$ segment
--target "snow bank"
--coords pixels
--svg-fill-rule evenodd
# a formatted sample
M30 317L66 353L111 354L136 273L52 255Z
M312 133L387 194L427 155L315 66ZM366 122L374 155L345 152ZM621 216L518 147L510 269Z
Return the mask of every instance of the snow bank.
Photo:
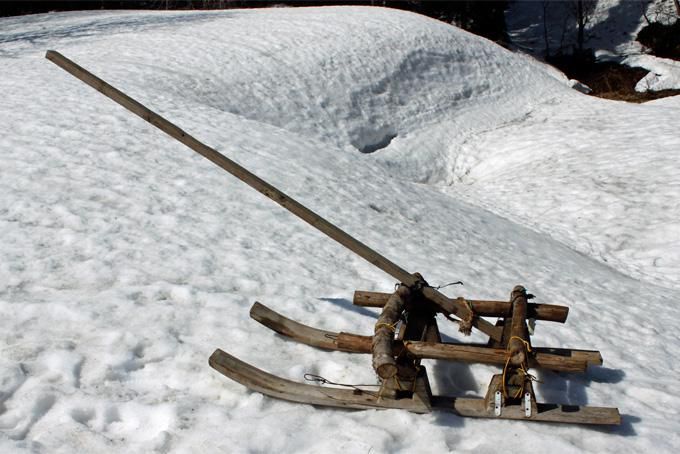
M677 238L677 164L671 158L678 136L663 124L674 106L662 103L637 107L586 98L565 86L567 81L544 67L442 23L411 14L383 9L345 7L202 13L120 13L55 14L0 19L1 92L0 136L0 331L0 448L5 452L27 451L292 452L424 452L549 449L565 452L594 452L649 449L672 453L679 447L677 413L672 403L680 388L668 365L678 361L678 290L670 279L680 260L669 239ZM607 430L465 419L450 415L414 415L391 411L342 412L276 401L251 392L207 368L207 358L216 346L281 376L297 380L311 372L339 382L364 383L374 380L368 356L324 352L285 341L248 319L248 309L256 299L304 323L327 329L369 333L376 311L351 306L353 289L389 290L393 280L43 59L46 48L59 50L276 185L408 269L421 272L434 284L462 279L464 296L502 299L515 284L523 283L544 302L571 306L568 326L538 325L535 344L601 349L607 365L575 377L539 372L541 399L563 403L619 406L624 416L622 428ZM495 367L428 362L436 393L482 396ZM457 338L455 328L442 321L444 335Z
M567 102L537 109L522 122L507 124L469 139L456 150L458 160L464 163L459 183L445 189L448 193L461 197L470 197L493 211L544 233L631 276L677 289L680 284L680 234L677 175L680 169L676 156L680 146L680 138L670 120L677 108L670 104L631 105L582 98L578 103Z
M629 66L636 67L641 67L650 70L649 74L639 81L635 88L637 92L656 91L670 89L677 89L680 85L680 62L669 59L656 57L649 55L639 55L626 58L624 62Z

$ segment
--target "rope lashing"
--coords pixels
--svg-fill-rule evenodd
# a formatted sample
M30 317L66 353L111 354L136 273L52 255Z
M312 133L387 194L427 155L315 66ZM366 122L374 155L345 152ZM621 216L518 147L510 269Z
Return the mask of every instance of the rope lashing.
M387 328L392 332L394 333L396 330L396 324L384 323L380 322L382 323L376 323L375 327L374 328L374 332L380 329L381 328Z
M468 309L468 315L463 319L455 319L448 314L442 312L445 318L455 323L459 324L459 331L466 336L470 336L474 322L478 315L475 313L471 302L467 300L463 299L465 304Z
M525 359L516 370L523 377L522 384L517 391L512 397L517 399L523 395L527 382L540 381L536 377L528 372L527 362L525 354ZM502 375L502 389L503 395L506 399L508 395L506 383L507 381L507 372L511 357L509 349L506 352L506 359ZM528 353L532 351L530 343L524 339L518 336L513 336L509 339L508 344L514 339L521 341Z
M437 290L454 285L465 285L461 280L437 286L433 286L427 283L422 277L419 273L415 273L420 280L413 286L410 288L417 290L421 289L425 287L432 288ZM395 283L395 289L399 286L404 284Z
M517 392L513 396L513 398L517 398L521 397L524 393L527 382L534 382L532 381L540 382L537 377L529 373L523 364L517 370L523 377L522 386L518 388ZM503 369L502 380L502 389L503 395L506 399L508 395L506 384L506 376L510 358L509 356L506 361Z
M516 339L522 342L524 345L528 353L532 351L530 343L524 339L518 336L513 336L509 339L508 344L514 339Z
M465 300L464 301L469 311L467 317L458 321L459 327L459 331L466 336L470 336L472 329L474 321L476 317L471 301Z
M409 288L412 293L418 293L423 288L427 287L431 287L427 281L423 277L420 273L416 272L417 273L413 273L417 280L413 285L407 285L403 283L395 283L395 291L402 285Z
M361 393L365 393L371 395L375 397L380 397L380 393L376 395L376 393L359 388L362 387L381 387L381 393L382 391L382 386L377 384L351 384L335 382L329 380L321 376L315 374L306 373L304 376L304 380L318 383L321 385L332 385L351 388Z
M436 290L438 290L449 286L456 285L463 285L465 284L461 281L455 281L457 282L453 282L442 285L436 286L428 286Z

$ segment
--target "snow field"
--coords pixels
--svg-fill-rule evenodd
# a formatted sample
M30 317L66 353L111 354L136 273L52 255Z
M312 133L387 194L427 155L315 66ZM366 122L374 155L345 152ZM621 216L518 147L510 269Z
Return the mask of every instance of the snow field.
M586 98L569 89L561 75L454 28L411 14L381 9L348 7L211 13L120 13L56 14L2 19L0 124L6 133L0 139L0 315L3 343L0 347L0 447L3 451L260 452L428 452L550 449L562 452L675 451L680 444L674 398L680 391L672 366L678 361L677 243L669 243L677 227L677 164L671 158L678 137L666 120L674 100L636 107ZM310 372L339 382L372 383L370 356L325 352L283 340L247 317L250 305L257 300L303 323L331 330L369 333L377 311L350 305L353 289L389 291L394 281L242 184L47 62L42 56L49 47L57 50L149 106L411 271L421 271L433 285L462 279L464 287L447 288L449 295L503 299L515 284L524 283L542 302L571 306L567 325L538 324L535 345L601 349L606 364L583 375L539 373L541 397L548 401L620 407L623 427L606 429L467 419L445 414L413 415L396 411L337 411L277 401L249 391L208 368L207 358L216 346L268 371L297 381ZM428 362L435 392L483 396L494 367ZM461 340L454 327L442 320L446 337Z

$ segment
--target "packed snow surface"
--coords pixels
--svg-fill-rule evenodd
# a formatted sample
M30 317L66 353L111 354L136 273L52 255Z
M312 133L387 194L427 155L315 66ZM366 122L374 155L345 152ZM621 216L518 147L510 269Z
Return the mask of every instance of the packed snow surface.
M376 8L340 7L216 12L107 12L38 15L0 20L0 128L0 332L0 452L497 452L677 452L680 446L678 365L680 361L680 135L676 132L677 98L639 106L594 99L571 90L561 73L448 25L409 13ZM331 330L370 334L377 313L351 304L353 289L390 291L394 280L44 59L46 49L56 49L267 180L409 270L421 272L432 285L461 280L466 286L445 289L452 296L505 299L514 285L523 284L543 302L570 306L567 325L539 322L533 344L600 350L606 363L583 374L559 374L537 371L539 399L547 402L618 407L624 418L620 428L596 428L460 418L452 414L416 415L398 411L338 411L275 400L251 391L208 368L207 359L216 346L274 374L300 381L306 372L344 383L374 383L369 356L322 351L287 341L248 318L249 307L257 300L300 322ZM495 367L428 361L435 393L482 397ZM441 320L446 339L464 341L449 321Z

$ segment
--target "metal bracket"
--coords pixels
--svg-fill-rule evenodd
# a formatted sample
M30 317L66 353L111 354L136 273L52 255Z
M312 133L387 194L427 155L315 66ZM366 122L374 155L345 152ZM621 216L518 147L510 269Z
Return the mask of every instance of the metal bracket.
M393 339L395 340L399 340L399 337L401 329L403 322L400 318L394 325Z
M524 395L524 409L525 417L531 417L532 413L532 403L531 394L527 391Z
M536 324L536 319L534 318L529 318L527 321L527 329L530 335L534 335Z
M500 391L496 391L494 395L494 412L495 416L501 416L502 402L502 395Z

